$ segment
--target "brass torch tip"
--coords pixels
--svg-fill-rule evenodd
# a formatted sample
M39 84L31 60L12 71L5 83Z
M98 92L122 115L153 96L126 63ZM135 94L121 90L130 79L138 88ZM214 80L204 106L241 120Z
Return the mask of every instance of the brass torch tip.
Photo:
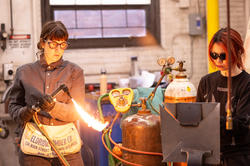
M226 130L232 130L233 127L232 118L227 118L226 123Z
M226 130L232 130L233 128L233 123L232 114L230 109L227 109L226 123Z

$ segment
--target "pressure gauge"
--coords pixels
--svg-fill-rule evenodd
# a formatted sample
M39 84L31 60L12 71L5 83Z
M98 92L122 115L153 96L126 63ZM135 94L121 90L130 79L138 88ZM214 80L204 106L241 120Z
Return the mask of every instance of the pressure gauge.
M7 32L3 32L2 35L3 38L7 38L8 36Z
M165 65L167 61L165 58L159 58L157 61L157 63L161 66Z
M131 106L133 99L134 96L133 91L131 88L121 88L117 89L114 89L109 92L109 99L111 103L114 107L114 108L117 112L121 112L124 113L128 111Z
M169 57L168 57L166 61L167 61L167 64L172 65L175 63L175 58L171 56Z
M126 89L122 91L123 95L129 95L130 94L130 90L128 89Z
M120 96L120 92L118 91L113 91L112 94L113 97L117 97Z

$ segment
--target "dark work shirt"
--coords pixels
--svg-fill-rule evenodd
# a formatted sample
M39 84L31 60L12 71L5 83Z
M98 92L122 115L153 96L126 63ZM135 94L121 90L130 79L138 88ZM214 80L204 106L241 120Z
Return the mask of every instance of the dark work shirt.
M83 106L85 94L84 77L83 71L80 67L75 64L68 61L61 59L58 61L49 65L45 61L41 55L41 59L33 63L26 64L22 66L17 69L13 85L11 89L10 94L9 112L12 118L20 124L22 123L20 116L20 110L25 108L27 105L31 106L35 104L39 98L46 94L50 94L56 90L60 85L64 84L67 86L72 97L80 106ZM75 108L70 98L67 94L62 92L55 96L56 100L55 107L48 113L42 111L37 115L42 124L55 125L59 125L75 121L79 119L80 117Z

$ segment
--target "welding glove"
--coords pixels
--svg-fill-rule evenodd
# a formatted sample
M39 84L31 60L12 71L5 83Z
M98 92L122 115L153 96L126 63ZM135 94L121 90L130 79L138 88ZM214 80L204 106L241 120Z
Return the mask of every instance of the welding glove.
M53 109L55 105L55 101L53 99L50 95L45 95L39 100L38 105L38 107L40 107L42 111L48 112L52 110Z
M22 107L19 113L21 120L23 120L25 123L31 120L33 115L33 114L36 112L32 110L30 106L24 106L26 107Z

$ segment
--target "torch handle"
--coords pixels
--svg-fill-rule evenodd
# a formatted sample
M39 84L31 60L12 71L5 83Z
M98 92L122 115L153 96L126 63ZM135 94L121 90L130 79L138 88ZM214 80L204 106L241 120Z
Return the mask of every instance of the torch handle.
M66 85L64 84L61 85L51 94L52 98L56 96L60 91L65 89L66 87L68 89Z

